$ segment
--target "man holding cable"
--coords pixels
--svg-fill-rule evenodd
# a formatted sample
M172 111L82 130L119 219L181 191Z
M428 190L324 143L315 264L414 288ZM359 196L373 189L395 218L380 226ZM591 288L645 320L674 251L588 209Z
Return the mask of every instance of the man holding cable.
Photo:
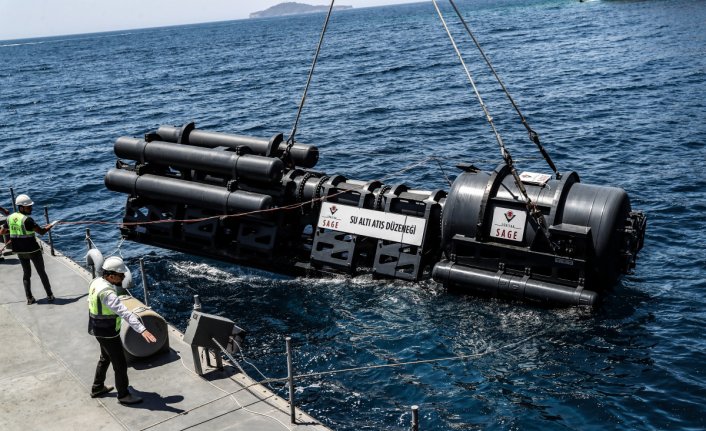
M23 270L23 283L28 305L34 304L36 301L31 292L31 264L33 264L46 292L48 302L53 302L55 298L46 272L41 248L35 237L36 232L42 235L49 231L53 225L40 227L31 216L34 203L27 194L20 194L15 200L18 211L10 215L7 219L8 228L13 251L18 257Z

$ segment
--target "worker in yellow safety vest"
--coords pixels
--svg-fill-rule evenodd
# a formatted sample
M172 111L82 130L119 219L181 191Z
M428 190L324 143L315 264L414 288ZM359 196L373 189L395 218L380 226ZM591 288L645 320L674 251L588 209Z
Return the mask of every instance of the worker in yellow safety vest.
M0 206L0 214L5 214L0 216L0 261L4 260L5 249L9 240L7 234L9 231L7 227L7 218L4 216L8 216L10 213L8 210Z
M101 349L101 354L96 369L91 392L91 398L99 397L112 391L114 387L108 387L104 384L108 367L111 363L115 374L118 402L125 405L140 403L143 399L130 393L128 388L127 363L120 335L121 324L122 320L126 322L149 343L153 343L157 341L153 334L145 328L139 317L127 309L118 296L116 290L122 283L128 270L121 257L113 256L106 259L102 265L103 275L90 282L88 295L89 309L89 320L88 333L96 337Z
M44 234L50 230L52 226L48 225L43 227L38 226L31 216L33 206L33 202L27 194L20 194L15 201L18 211L10 215L7 220L10 238L13 252L18 256L23 272L23 282L28 306L36 302L31 291L31 262L34 266L40 278L47 296L47 302L54 302L54 297L49 280L46 272L42 255L42 250L35 237L35 233Z

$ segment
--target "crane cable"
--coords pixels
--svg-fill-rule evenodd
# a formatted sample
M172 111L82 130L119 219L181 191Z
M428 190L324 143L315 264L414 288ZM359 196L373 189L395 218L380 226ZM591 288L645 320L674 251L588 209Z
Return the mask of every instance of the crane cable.
M555 174L557 179L561 179L561 174L557 169L551 158L540 142L539 136L531 127L517 105L494 68L484 51L457 7L454 0L449 0L449 1L466 31L473 41L486 63L519 116L523 125L527 130L530 140L535 143L535 144L549 166Z
M540 210L537 206L530 198L516 170L511 156L506 148L502 139L494 124L493 119L488 110L477 88L474 80L452 35L445 20L436 0L431 0L454 49L458 57L483 111L500 147L501 154L514 179L515 183L524 199L526 207L529 213L539 226L552 248L556 248L550 239L550 234L547 227L546 222Z
M320 36L317 46L314 58L311 65L305 87L298 109L294 124L287 140L287 145L282 157L283 161L288 165L292 165L290 153L294 143L297 127L306 98L307 94L313 75L314 70L319 56L320 50L323 44L323 41L332 12L335 0L331 0L328 11Z

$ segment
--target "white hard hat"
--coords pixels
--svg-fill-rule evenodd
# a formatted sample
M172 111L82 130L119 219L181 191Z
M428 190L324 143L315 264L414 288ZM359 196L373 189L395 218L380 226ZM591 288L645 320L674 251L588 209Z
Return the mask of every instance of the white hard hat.
M20 194L16 199L15 204L18 206L32 206L33 202L28 195L24 194Z
M123 262L122 258L116 256L112 256L105 259L105 260L102 266L103 271L108 271L116 273L127 273L128 269Z

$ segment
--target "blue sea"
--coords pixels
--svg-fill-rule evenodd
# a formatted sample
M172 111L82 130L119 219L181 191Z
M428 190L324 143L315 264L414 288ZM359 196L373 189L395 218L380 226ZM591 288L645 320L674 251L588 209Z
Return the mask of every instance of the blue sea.
M467 358L306 378L297 382L297 405L335 430L408 430L411 405L419 405L422 430L706 430L706 246L706 2L694 0L656 1L478 0L457 2L472 30L561 172L576 170L584 183L622 187L648 218L648 232L635 274L624 277L596 310L553 309L453 294L430 281L417 284L368 278L294 279L188 255L120 241L119 228L126 196L105 190L102 177L116 162L112 144L120 136L139 136L164 124L180 125L193 120L202 129L262 137L291 131L325 15L319 14L95 34L0 42L0 206L10 206L9 188L31 195L40 211L46 204L51 218L87 224L62 224L53 229L57 249L78 261L85 260L85 227L104 254L119 253L126 257L136 276L135 296L143 297L137 261L144 256L152 306L182 330L197 293L207 312L230 317L248 332L243 365L253 378L286 376L285 335L293 337L297 374L469 355ZM298 129L297 141L317 145L322 153L316 170L362 180L382 179L420 189L449 189L446 176L457 176L456 163L470 163L490 171L501 161L499 149L431 2L343 11L333 14ZM550 172L447 3L440 4L497 126L520 171ZM281 396L288 394L281 384L272 385Z

